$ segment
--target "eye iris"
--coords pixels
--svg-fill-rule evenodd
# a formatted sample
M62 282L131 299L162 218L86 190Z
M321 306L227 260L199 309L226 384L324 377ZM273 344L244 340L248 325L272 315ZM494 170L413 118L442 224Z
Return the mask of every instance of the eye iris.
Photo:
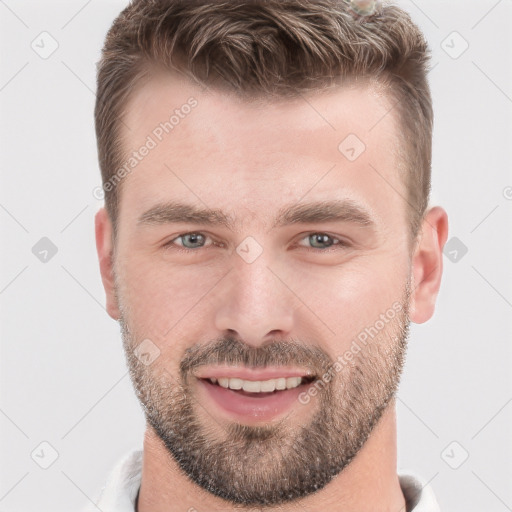
M329 236L325 234L315 234L310 236L310 242L311 240L313 247L318 242L323 247L327 246L325 244L330 247L333 243L330 236Z
M200 243L201 241L202 235L197 233L190 233L192 234L187 234L182 236L182 238L184 242L188 239L192 245L194 245L198 243L198 239Z

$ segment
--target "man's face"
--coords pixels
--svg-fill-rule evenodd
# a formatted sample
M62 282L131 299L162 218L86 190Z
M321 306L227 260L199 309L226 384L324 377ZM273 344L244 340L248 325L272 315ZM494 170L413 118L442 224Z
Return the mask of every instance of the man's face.
M293 100L250 104L161 75L136 93L129 105L123 139L128 156L145 144L149 149L123 181L115 262L116 296L127 358L135 388L149 423L180 467L200 486L236 504L274 504L289 501L321 489L354 458L393 397L399 381L407 339L410 280L409 226L404 199L407 195L393 150L397 144L397 123L386 99L369 88L339 89ZM173 128L167 134L159 124L167 122L175 109L180 110ZM218 212L194 223L192 208ZM227 381L231 387L263 387L263 393L223 388ZM189 205L190 211L178 208L154 210L157 205Z

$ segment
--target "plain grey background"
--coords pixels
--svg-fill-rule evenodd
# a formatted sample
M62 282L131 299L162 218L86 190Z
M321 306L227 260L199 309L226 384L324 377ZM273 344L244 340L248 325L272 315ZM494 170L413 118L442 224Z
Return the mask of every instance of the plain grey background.
M95 67L107 29L126 2L118 0L29 1L0 0L1 63L0 70L1 160L0 215L2 250L0 281L1 332L0 461L0 512L78 510L96 495L116 461L130 449L141 445L145 421L127 374L118 324L107 316L95 249L93 218L101 203L92 194L101 183L97 162L93 122ZM512 154L511 0L404 1L398 2L408 10L426 34L433 52L430 76L435 112L432 204L440 204L448 211L450 228L441 289L434 317L424 325L412 324L408 358L398 398L399 468L413 470L431 483L443 511L503 512L512 509L512 354L511 342L512 276L511 266Z

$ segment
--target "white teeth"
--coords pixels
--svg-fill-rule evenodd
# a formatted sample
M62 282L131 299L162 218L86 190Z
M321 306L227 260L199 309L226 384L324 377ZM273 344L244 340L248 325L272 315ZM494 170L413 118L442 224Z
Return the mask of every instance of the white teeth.
M229 380L229 388L235 390L237 390L242 389L244 382L242 379L236 378L227 379Z
M250 381L244 380L243 383L242 389L245 391L250 392L260 392L261 390L261 382L259 381Z
M226 388L230 387L229 386L229 379L227 378L218 378L218 383L221 387Z
M221 387L236 390L241 390L249 392L272 392L276 390L292 389L298 387L302 382L302 377L293 377L272 379L260 381L252 381L235 378L219 377L221 378L210 378L209 380L213 383L218 383Z
M277 379L276 380L276 389L278 390L282 390L286 389L286 378L279 378Z
M275 390L276 388L276 384L275 380L269 380L267 381L261 381L260 390L262 392L271 392Z
M302 377L288 377L286 380L286 385L287 389L294 388L300 385L302 379L300 378Z

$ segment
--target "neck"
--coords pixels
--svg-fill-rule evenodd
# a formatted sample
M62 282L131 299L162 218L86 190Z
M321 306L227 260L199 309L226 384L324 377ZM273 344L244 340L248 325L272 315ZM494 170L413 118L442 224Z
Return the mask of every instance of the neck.
M397 475L396 455L397 451L395 402L392 400L365 444L347 467L324 488L300 501L301 508L310 512L323 512L327 510L334 512L368 512L377 510L381 512L405 512L406 506ZM242 509L208 493L186 477L153 430L149 426L145 434L141 484L138 502L138 512L168 512L186 510L221 512L241 511ZM297 503L290 503L264 509L267 512L297 512Z

